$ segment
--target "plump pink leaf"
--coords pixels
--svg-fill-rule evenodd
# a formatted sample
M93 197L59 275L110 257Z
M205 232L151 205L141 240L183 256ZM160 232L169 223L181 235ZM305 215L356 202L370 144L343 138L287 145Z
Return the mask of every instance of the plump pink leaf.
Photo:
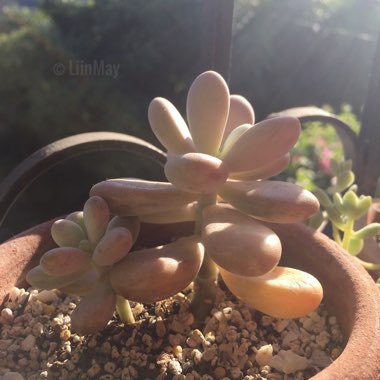
M240 137L224 156L223 160L228 167L230 172L239 172L253 170L265 166L268 162L272 162L289 152L297 141L301 127L298 119L289 117L280 117L272 119L265 120L253 126L244 133Z
M255 116L254 111L249 101L242 96L238 95L230 95L230 104L228 116L224 133L223 138L223 142L228 137L232 130L233 130L239 126L245 124L249 124L253 125L255 120Z
M165 147L169 151L174 154L182 154L195 151L195 149L188 127L180 114L173 104L169 101L159 97L152 100L148 110L148 117L152 130L158 139Z
M220 272L222 277L227 286L236 296L249 305L262 312L274 317L283 318L298 318L307 315L319 306L323 296L323 290L321 285L315 277L307 273L297 269L278 266L270 272L262 276L256 277L245 277L230 273L221 268Z
M222 198L236 208L261 220L279 223L294 223L302 221L306 219L319 210L319 202L313 194L299 186L294 184L285 182L264 180L260 181L243 181L229 180L220 189L219 194Z
M288 153L281 157L276 159L276 160L256 169L250 171L234 173L231 173L230 178L249 181L253 180L264 179L269 178L276 175L280 173L289 165L290 159L290 154Z
M112 265L116 263L124 257L129 251L132 246L133 242L132 236L129 230L123 227L115 227L106 232L97 245L94 251L92 258L95 263L100 266L107 266Z
M277 235L271 230L252 218L238 211L216 205L208 207L203 211L203 216L202 241L205 247L206 253L215 261L217 265L233 273L245 276L260 276L272 270L278 263L281 256L281 244Z
M88 237L93 249L106 231L110 215L108 206L105 200L99 196L94 195L90 197L86 202L84 206L83 212L84 216L84 221Z
M104 328L112 317L116 306L116 295L112 290L108 282L104 280L105 281L98 282L95 287L84 296L78 306L76 307L71 315L71 326L73 330L79 334L84 335L95 333Z
M197 199L197 195L181 191L168 182L156 182L134 179L113 179L98 183L91 188L90 195L98 195L104 198L107 202L112 213L120 215L137 215L155 213L176 208L176 207L185 205Z
M49 290L54 289L60 289L80 279L84 272L77 272L69 275L63 276L52 276L47 274L40 265L38 265L30 270L26 275L26 279L29 284L38 289L45 289Z
M52 224L51 230L51 234L53 239L58 246L65 247L77 247L82 240L86 239L86 235L82 228L76 223L72 221L65 219L59 219Z
M139 234L140 230L141 223L139 218L135 216L116 216L111 219L109 223L108 222L107 232L112 229L118 227L123 227L127 229L128 229L131 234L133 239L134 244Z
M168 155L168 159L165 168L165 175L172 184L179 189L190 193L201 194L214 192L228 179L228 172L226 167L220 159L206 154L198 153L188 153L180 156L176 155Z
M164 299L169 297L184 289L194 279L198 272L202 263L204 251L203 246L199 241L199 237L193 236L191 237L181 238L174 242L163 246L131 252L113 268L110 273L110 278L111 284L116 293L130 300L149 303Z
M88 269L90 264L91 257L89 253L73 247L61 247L55 248L47 252L41 257L40 264L45 273L52 276L65 276L81 272Z
M213 71L207 71L197 77L190 87L187 99L187 116L189 127L195 146L199 152L213 155L217 154L223 136L224 130L228 115L229 107L229 89L223 78L217 73Z

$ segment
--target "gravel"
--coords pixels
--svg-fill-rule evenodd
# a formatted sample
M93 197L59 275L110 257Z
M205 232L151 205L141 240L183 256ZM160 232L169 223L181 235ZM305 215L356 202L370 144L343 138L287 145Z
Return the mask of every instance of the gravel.
M153 305L131 304L137 321L134 325L125 325L115 316L101 333L87 336L80 336L70 330L70 315L80 298L57 291L41 291L12 288L0 313L0 377L5 380L64 379L163 379L190 380L194 379L295 380L308 379L330 364L342 352L343 338L335 317L328 314L322 305L318 310L303 318L291 320L273 318L262 314L241 303L226 290L219 289L216 303L202 330L190 328L195 319L188 310L191 287L170 299Z

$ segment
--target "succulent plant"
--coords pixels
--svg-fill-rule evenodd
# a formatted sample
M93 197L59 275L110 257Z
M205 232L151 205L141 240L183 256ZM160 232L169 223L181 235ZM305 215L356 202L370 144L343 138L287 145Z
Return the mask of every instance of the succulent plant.
M36 288L52 289L57 288L64 292L78 295L83 297L71 316L72 328L82 334L93 333L103 328L111 318L116 309L122 320L129 323L135 321L127 299L149 302L168 297L180 291L190 283L198 271L203 258L203 249L194 238L182 238L171 244L160 247L129 252L139 234L140 222L135 216L115 216L111 220L108 205L101 197L93 196L85 203L83 212L76 212L54 222L51 229L52 237L59 247L50 250L43 255L38 266L28 272L27 281Z
M334 240L348 252L357 259L362 266L368 270L380 270L380 264L373 263L365 261L357 257L363 248L365 239L371 239L380 236L380 223L369 223L356 230L357 222L367 214L372 204L372 197L364 195L357 196L358 187L354 184L355 176L352 170L352 161L337 162L333 160L331 163L331 171L332 173L331 186L324 190L318 187L314 191L322 207L320 211L313 216L310 220L310 224L315 228L323 228L327 222L331 222L332 228L332 233ZM377 285L380 286L379 280Z
M226 83L220 75L210 70L197 77L190 88L187 100L187 114L188 126L176 108L166 99L154 98L149 107L148 116L153 132L168 151L165 172L168 182L155 182L133 179L112 179L97 184L90 190L90 195L104 198L115 215L136 216L142 221L154 223L165 223L195 220L194 240L198 243L192 249L206 248L202 266L195 280L195 292L191 308L200 322L212 305L214 284L218 270L227 285L234 294L256 308L276 316L295 317L303 315L317 307L322 297L322 287L313 276L297 270L277 266L281 255L281 242L274 232L261 222L292 223L302 221L316 212L319 207L318 201L311 193L296 185L267 179L283 170L289 162L289 151L296 142L300 132L300 125L297 119L289 117L278 117L254 124L254 112L248 101L239 95L230 95ZM119 288L119 292L130 298L128 285L125 289ZM115 282L121 280L123 269L117 265L119 275ZM150 261L147 256L140 258L141 262ZM290 297L295 302L286 302Z

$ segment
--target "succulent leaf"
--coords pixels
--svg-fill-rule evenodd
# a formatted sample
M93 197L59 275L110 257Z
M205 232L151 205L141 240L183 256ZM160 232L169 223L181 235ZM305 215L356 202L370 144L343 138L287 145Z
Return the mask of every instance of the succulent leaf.
M219 206L210 206L203 210L203 216L202 241L205 247L206 252L215 262L219 266L230 272L244 276L260 276L272 270L278 263L281 256L281 243L277 235L271 230L252 218L235 210Z
M222 159L228 167L230 172L237 172L248 171L265 166L268 162L272 162L289 152L296 142L300 133L301 127L298 119L290 117L280 117L266 120L254 125L245 132L240 137Z
M359 230L354 233L354 237L358 239L362 239L376 237L374 236L380 235L380 223L372 223L365 226Z
M217 154L223 135L228 115L230 99L228 87L222 76L215 72L211 71L207 71L198 76L192 84L189 90L187 100L187 118L192 138L196 147L199 152L213 155Z
M181 191L168 182L156 182L134 179L113 179L101 182L92 187L89 195L96 195L100 196L106 200L112 213L120 215L141 215L161 212L183 206L197 199L197 195Z
M112 317L116 306L116 296L106 279L97 283L95 287L93 288L84 296L71 315L71 326L74 331L82 335L95 333L104 328Z
M239 181L229 180L220 189L219 194L223 199L239 210L253 216L257 219L265 221L281 223L294 223L302 221L314 214L319 208L319 202L313 194L299 186L294 184L278 181L270 181L266 180L258 181Z
M149 106L148 113L148 117L152 130L158 139L165 147L169 152L176 154L182 154L195 151L195 149L189 130L183 118L173 104L169 101L163 98L158 97L153 99Z
M73 212L68 215L67 215L65 219L73 222L77 224L81 227L83 231L86 231L86 229L84 221L84 216L83 211L75 211L77 212Z
M165 168L165 175L172 184L179 189L190 193L201 194L214 192L228 179L228 172L226 167L220 159L206 154L198 153L188 153L180 156L169 154Z
M223 137L223 141L225 141L234 129L244 124L248 124L253 125L255 120L255 116L254 111L249 101L242 96L238 95L230 95L230 105L229 109L228 118L226 124Z
M77 273L80 273L88 269L90 265L91 257L89 253L73 247L58 247L60 248L55 248L48 251L41 257L40 261L40 265L46 274L53 276L65 276Z
M83 251L88 252L92 252L91 245L90 241L87 239L83 239L85 240L80 241L78 245L78 248Z
M110 215L108 206L105 200L99 196L91 196L86 202L83 209L84 217L84 221L86 228L88 238L93 248L94 248L106 231Z
M111 230L111 229L119 227L123 227L127 229L131 233L133 240L133 244L136 241L140 231L140 220L138 217L134 216L116 216L112 218L108 224L107 231Z
M250 171L243 172L231 173L230 178L235 179L243 180L245 181L249 181L269 178L278 174L282 172L289 164L290 158L290 154L288 153L272 162L268 162L266 165Z
M221 276L229 289L239 298L256 309L271 316L281 318L298 318L306 315L315 309L321 302L323 295L323 290L321 285L315 277L305 272L296 269L278 266L268 273L262 276L256 277L245 277L236 275L222 269L220 269Z
M224 143L220 150L219 158L223 159L223 158L235 143L240 137L243 134L253 125L249 124L242 124L234 129L228 136L224 142Z
M167 298L182 290L191 283L197 274L203 261L204 250L203 245L199 242L199 238L195 236L181 238L174 242L163 246L131 252L115 266L111 269L110 276L111 284L116 293L130 300L149 303Z
M83 296L87 294L96 284L99 279L98 273L95 270L91 269L85 272L76 280L67 285L58 287L60 291L67 294L74 294L79 296Z
M86 238L85 232L83 230L78 224L72 221L65 219L61 219L54 222L51 228L51 234L53 239L58 246L63 247L78 247L79 243Z
M347 250L351 255L356 256L361 252L364 246L364 242L363 239L359 238L351 238L348 244Z
M95 248L92 258L96 265L103 266L109 266L114 264L126 256L133 244L133 240L132 235L129 230L123 227L114 227L106 232Z
M194 221L196 217L197 203L193 202L186 205L177 207L178 208L165 211L158 213L142 215L138 216L142 222L148 223L159 224L174 223L190 221Z
M351 171L343 171L338 174L335 179L336 181L335 185L329 188L328 190L330 193L334 192L338 192L338 193L342 192L353 184L355 180L355 176L353 172Z
M55 289L59 289L72 283L78 280L82 275L82 273L75 273L70 275L64 276L52 276L45 273L40 264L29 271L26 276L26 281L32 286L38 289L44 289L48 290Z
M321 205L326 208L328 207L332 207L333 205L327 193L323 189L316 187L314 191L314 193L318 200Z

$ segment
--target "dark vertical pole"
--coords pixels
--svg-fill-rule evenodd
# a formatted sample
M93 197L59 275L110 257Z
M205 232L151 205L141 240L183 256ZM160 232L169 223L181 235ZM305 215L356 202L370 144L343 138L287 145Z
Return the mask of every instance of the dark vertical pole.
M369 88L367 98L363 109L361 130L359 136L358 159L355 172L360 193L370 195L374 195L378 178L380 175L380 36L379 34L376 47L372 70L369 80Z
M228 83L229 77L229 71L231 51L231 45L232 25L234 0L207 0L202 2L202 25L203 29L202 38L202 44L201 71L210 70L214 70L221 74Z

